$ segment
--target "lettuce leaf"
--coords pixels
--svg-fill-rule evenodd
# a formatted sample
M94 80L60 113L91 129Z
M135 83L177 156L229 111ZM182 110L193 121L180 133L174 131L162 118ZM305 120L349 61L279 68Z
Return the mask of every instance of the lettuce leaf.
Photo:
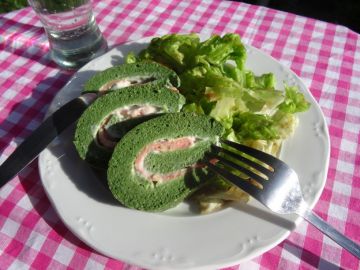
M235 133L238 140L242 141L250 139L253 140L273 140L279 138L278 132L271 117L264 115L245 112L246 113L235 114L233 120L233 125L232 127Z
M285 85L285 91L276 90L276 82L274 74L268 73L258 75L245 68L246 56L246 48L242 43L239 35L231 33L223 36L214 35L204 41L200 41L198 34L171 34L152 39L149 46L138 55L129 54L126 60L128 62L135 62L145 60L152 60L163 64L176 71L181 81L180 91L186 98L186 103L183 110L207 114L222 123L226 130L226 137L241 142L248 140L262 140L269 141L285 138L293 132L296 121L295 113L304 111L309 108L309 104L296 87Z
M275 89L276 81L276 80L273 74L272 73L268 73L257 76L252 72L251 71L247 71L245 75L246 85L247 88L256 89Z
M278 107L279 110L285 112L293 114L294 113L306 111L309 107L310 103L306 101L304 95L298 91L296 87L291 87L286 85L285 88L285 98L284 100Z

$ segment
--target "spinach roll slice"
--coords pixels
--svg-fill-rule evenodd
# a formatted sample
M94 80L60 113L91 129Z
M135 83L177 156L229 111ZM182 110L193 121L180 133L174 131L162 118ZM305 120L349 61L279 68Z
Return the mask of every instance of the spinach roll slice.
M224 131L222 125L208 116L182 112L165 114L142 123L131 130L119 141L110 160L108 170L108 185L114 197L125 206L143 211L162 211L175 206L208 181L212 176L206 168L199 163L212 144L216 143Z
M96 93L101 94L131 86L142 84L154 84L171 86L175 87L179 87L180 83L180 79L174 71L161 64L151 61L143 61L137 63L125 64L112 67L97 73L86 82L84 86L83 93L93 92Z
M81 158L85 160L94 167L106 169L108 161L113 151L115 145L126 132L138 124L144 121L164 113L175 112L179 112L185 102L185 98L171 87L156 85L145 84L125 88L120 91L114 91L102 96L97 99L89 106L78 120L76 128L73 142Z

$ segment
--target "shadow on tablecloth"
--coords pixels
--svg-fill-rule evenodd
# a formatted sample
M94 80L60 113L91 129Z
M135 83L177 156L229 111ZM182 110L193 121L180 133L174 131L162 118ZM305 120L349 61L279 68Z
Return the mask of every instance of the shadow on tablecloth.
M291 240L285 239L281 244L285 250L286 250L293 255L297 257L302 261L306 262L307 263L316 269L322 270L326 270L337 269L343 270L344 268L339 267L339 266L321 258L320 256L312 252L307 249L304 249L290 241Z

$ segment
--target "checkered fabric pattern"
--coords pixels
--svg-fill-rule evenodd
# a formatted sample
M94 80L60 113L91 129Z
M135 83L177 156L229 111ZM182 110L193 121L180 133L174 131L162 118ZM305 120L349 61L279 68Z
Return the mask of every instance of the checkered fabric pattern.
M360 244L360 35L345 27L248 4L229 1L211 0L206 1L196 0L139 0L103 0L94 2L95 16L110 46L149 36L178 32L186 33L190 32L223 34L229 32L240 33L244 42L259 48L290 68L301 77L320 105L325 115L331 138L331 156L326 186L314 210L318 215ZM34 162L0 190L0 269L140 269L134 266L103 256L81 242L62 223L49 202L40 183L36 162ZM71 77L73 73L60 70L49 58L47 40L38 18L29 7L18 11L0 15L0 162L4 161L20 142L40 124L53 97ZM250 261L225 269L359 269L359 261L304 221L287 239L273 249Z

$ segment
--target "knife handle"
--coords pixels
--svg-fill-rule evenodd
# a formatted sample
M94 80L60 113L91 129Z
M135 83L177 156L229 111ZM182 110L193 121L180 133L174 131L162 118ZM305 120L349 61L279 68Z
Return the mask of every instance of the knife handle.
M48 144L64 130L78 119L82 113L94 99L93 94L87 94L88 96L83 95L70 101L56 111L51 115L34 131L30 134L0 166L0 188L10 180L28 164L38 156L43 149L47 147Z

